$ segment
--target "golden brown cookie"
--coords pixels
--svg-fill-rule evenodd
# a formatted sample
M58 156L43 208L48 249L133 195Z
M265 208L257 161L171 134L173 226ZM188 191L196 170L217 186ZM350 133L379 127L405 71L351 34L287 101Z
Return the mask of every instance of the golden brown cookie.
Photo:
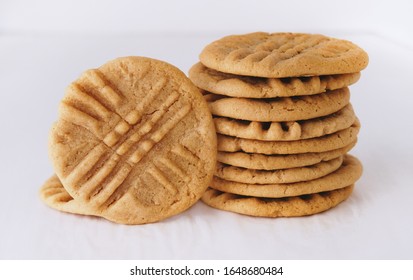
M328 161L349 152L355 145L357 141L357 139L345 147L329 151L317 153L307 153L283 155L284 154L276 155L268 155L252 153L238 152L218 152L217 158L218 162L229 165L236 166L243 168L263 170L285 169L313 165L324 161Z
M45 204L54 209L64 212L83 215L94 215L93 212L84 205L73 199L63 186L57 176L54 175L48 179L41 188L39 193L42 200Z
M203 196L202 201L206 204L214 208L246 215L261 217L294 217L305 216L320 213L336 206L350 196L355 185L352 185L347 187L335 190L307 195L283 198L262 198L247 196L243 196L230 193L221 192L221 191L209 188Z
M265 141L237 138L220 134L218 134L218 151L231 152L236 152L241 151L249 153L257 153L270 155L275 154L294 154L316 152L323 152L341 148L346 146L353 142L357 137L361 125L357 119L356 122L350 127L332 134L326 135L321 137L292 141Z
M311 95L324 92L328 90L333 90L346 87L358 81L360 77L360 73L355 73L332 75L305 77L275 78L268 78L245 76L236 75L220 72L206 67L201 63L197 63L189 70L189 76L193 83L200 88L206 91L220 95L224 95L234 97L257 98L289 97L294 96Z
M307 181L322 177L337 170L341 165L343 161L343 156L338 157L329 161L325 161L312 165L308 166L284 169L268 170L258 170L242 168L218 163L215 175L217 177L229 181L251 184L277 184Z
M49 151L57 175L68 192L75 200L85 205L97 214L117 223L136 224L155 222L179 213L187 209L197 201L205 191L215 169L216 153L216 136L211 115L205 101L199 91L181 71L167 63L152 59L140 57L126 57L113 60L98 68L87 71L69 86L60 106L59 119L50 132Z
M215 176L210 185L211 188L230 193L258 197L274 198L296 196L334 190L354 184L362 175L362 165L358 159L350 155L346 155L342 164L339 169L323 177L307 181L292 183L264 184L258 184L242 183L223 179Z
M211 43L204 48L200 55L200 61L207 67L222 72L240 75L274 78L305 76L314 76L351 73L355 73L364 69L368 63L368 54L359 47L349 41L332 38L317 34L287 33L271 33L257 32L248 34L227 36Z
M251 139L267 141L288 141L312 138L319 137L339 131L349 127L355 122L356 116L350 103L348 105L339 111L323 117L301 121L279 122L261 122L240 120L222 117L215 117L214 122L217 133L247 139Z
M208 102L212 115L226 117L236 119L263 122L279 122L303 120L311 119L328 115L337 112L349 104L350 94L348 87L314 95L306 96L284 97L267 99L254 99L227 97L219 95L205 96L205 98Z

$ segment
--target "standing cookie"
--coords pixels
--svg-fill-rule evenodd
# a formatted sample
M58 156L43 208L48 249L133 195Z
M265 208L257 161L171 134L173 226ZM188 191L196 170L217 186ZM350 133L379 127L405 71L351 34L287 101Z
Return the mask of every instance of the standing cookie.
M214 171L216 158L216 136L211 115L205 102L199 91L182 72L167 63L152 59L140 57L125 57L116 59L96 69L87 71L69 86L60 106L59 119L52 129L50 136L49 149L56 173L68 193L76 200L98 215L118 223L137 224L156 222L186 210L200 198L206 189Z

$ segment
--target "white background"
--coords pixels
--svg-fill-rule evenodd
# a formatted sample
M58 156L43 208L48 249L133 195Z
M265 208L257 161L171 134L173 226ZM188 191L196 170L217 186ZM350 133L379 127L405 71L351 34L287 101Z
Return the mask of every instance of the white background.
M45 1L0 0L0 172L1 176L0 211L0 259L413 259L413 90L413 26L411 1L217 1ZM102 219L60 213L44 206L38 197L39 187L53 172L47 153L47 138L50 127L57 117L57 107L67 85L87 69L96 67L115 57L130 55L148 56L170 62L186 72L198 60L197 56L206 44L225 35L259 30L272 32L285 31L320 33L353 41L369 53L370 63L358 83L351 87L351 101L362 123L358 144L352 152L364 163L364 173L351 197L337 208L322 214L304 218L278 219L253 218L212 209L200 202L184 213L159 223L140 226L117 225Z

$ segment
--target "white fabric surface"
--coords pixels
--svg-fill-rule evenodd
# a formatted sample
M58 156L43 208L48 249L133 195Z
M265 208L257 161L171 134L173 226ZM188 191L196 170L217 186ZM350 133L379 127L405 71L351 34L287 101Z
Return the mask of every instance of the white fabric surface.
M108 60L119 56L139 55L152 57L170 62L186 72L197 60L197 56L204 45L226 34L157 34L149 35L135 34L113 35L63 35L40 33L36 35L0 34L0 156L1 191L0 216L0 259L413 259L413 253L413 162L413 133L412 129L413 111L412 73L413 49L382 37L365 34L327 34L354 41L370 54L370 63L358 83L351 87L351 101L362 124L358 145L352 151L364 164L364 173L351 197L333 210L309 217L268 219L249 217L213 209L200 202L186 212L159 223L139 226L118 225L101 219L61 213L44 206L38 197L38 189L53 172L47 154L47 134L57 115L57 106L67 85L86 69L99 66Z

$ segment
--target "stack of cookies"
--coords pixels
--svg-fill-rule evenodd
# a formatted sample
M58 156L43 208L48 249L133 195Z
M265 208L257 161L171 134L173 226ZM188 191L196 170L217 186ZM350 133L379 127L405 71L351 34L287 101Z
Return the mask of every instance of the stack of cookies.
M206 46L200 55L200 61L191 68L189 75L193 83L201 89L213 116L218 138L217 167L210 187L202 197L203 202L216 208L248 215L270 217L311 215L332 208L350 196L355 183L362 175L362 166L356 157L346 154L356 145L360 124L351 105L349 86L359 80L360 71L368 65L368 56L362 49L348 41L331 38L322 35L289 33L259 33L225 37Z

